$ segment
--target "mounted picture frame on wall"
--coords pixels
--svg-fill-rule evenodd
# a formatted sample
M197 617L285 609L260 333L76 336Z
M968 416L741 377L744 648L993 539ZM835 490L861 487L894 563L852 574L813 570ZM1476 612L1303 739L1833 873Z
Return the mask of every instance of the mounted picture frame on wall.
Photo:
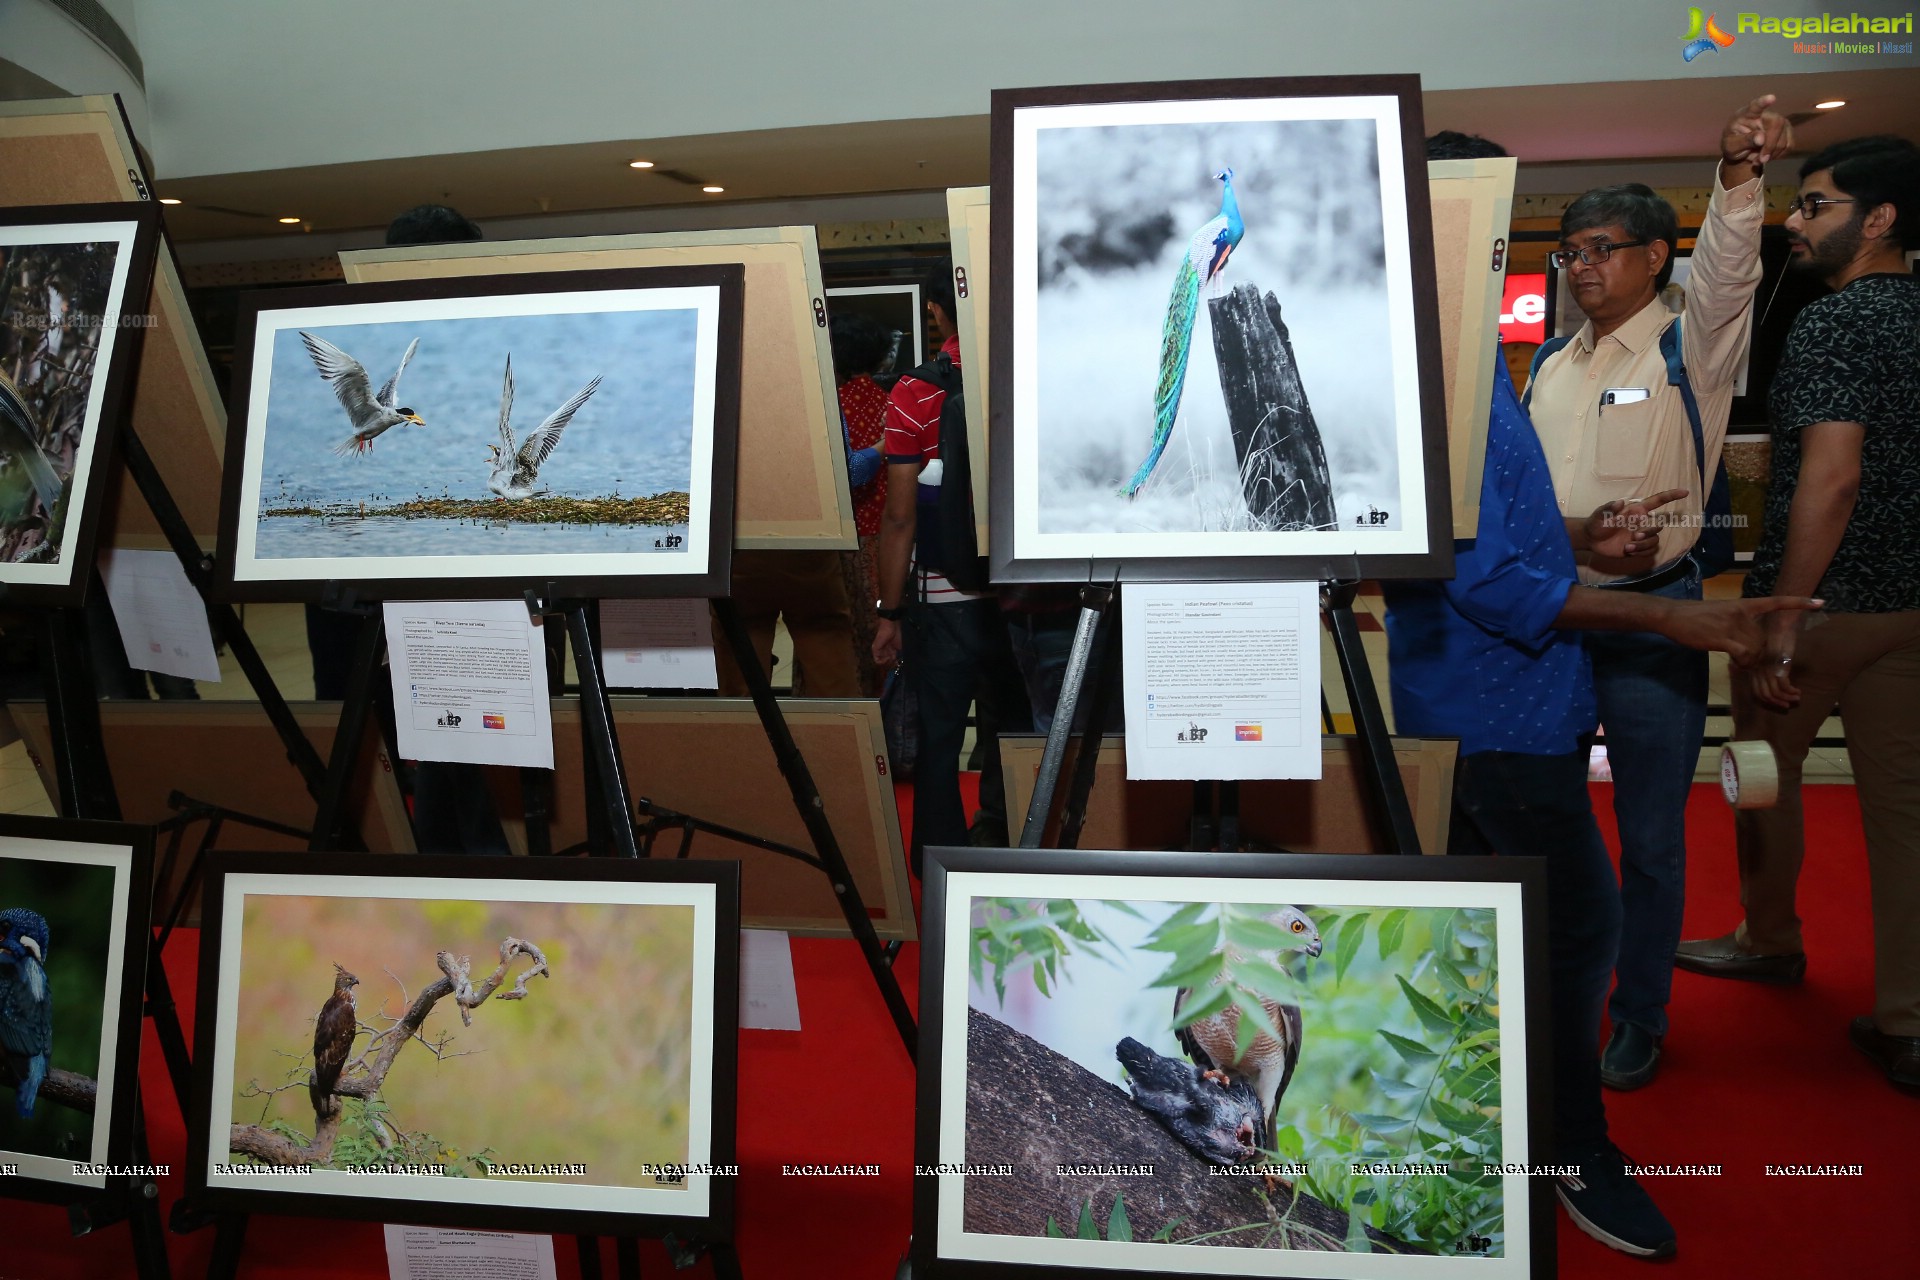
M1101 580L1265 580L1448 575L1452 554L1446 421L1419 83L1412 75L1175 82L996 91L993 99L992 268L992 572L996 582Z
M706 1240L730 1238L734 1198L738 996L739 864L727 862L413 857L404 869L371 855L294 856L210 853L186 1175L192 1197L214 1211L267 1212L516 1231L663 1234Z
M1425 1277L1467 1262L1475 1274L1514 1280L1552 1275L1555 1252L1548 1133L1544 865L1539 859L1386 859L1341 855L1173 854L929 848L923 898L921 1028L913 1244L914 1276L937 1280L1031 1277Z
M132 1165L139 1094L138 1065L150 935L151 829L133 825L0 815L0 1003L10 1022L0 1060L0 1197L70 1203L113 1186L107 1170Z
M219 561L222 588L236 600L319 600L330 581L344 583L364 599L498 598L532 589L592 597L724 595L731 555L740 380L742 269L725 265L445 279L246 294L241 309Z
M130 401L149 314L145 311L159 238L159 219L152 205L91 204L0 209L0 465L0 583L15 602L74 607L83 599L93 565L93 547L109 496L109 465Z

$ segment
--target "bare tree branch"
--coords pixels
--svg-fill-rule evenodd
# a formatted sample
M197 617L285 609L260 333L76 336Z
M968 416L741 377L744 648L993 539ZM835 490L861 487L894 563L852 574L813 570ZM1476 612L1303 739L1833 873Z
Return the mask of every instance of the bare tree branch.
M470 982L470 960L445 951L436 953L436 963L444 976L423 989L393 1026L372 1036L365 1053L347 1065L335 1087L334 1095L364 1099L376 1098L398 1054L408 1041L417 1039L437 1058L465 1056L443 1053L451 1038L442 1036L437 1044L429 1044L419 1032L436 1004L445 997L453 996L464 1025L471 1026L471 1011L492 996L504 981L515 959L528 956L534 963L521 973L511 990L500 994L502 1001L525 998L527 980L536 975L551 976L544 952L532 942L510 936L500 944L498 967L477 987ZM266 1163L278 1165L327 1165L339 1133L343 1108L335 1107L331 1114L317 1114L314 1139L304 1147L259 1125L232 1124L229 1145L232 1153L250 1155Z
M97 1084L93 1077L54 1067L47 1074L40 1085L36 1101L52 1102L83 1113L92 1114L96 1111ZM17 1082L4 1058L0 1058L0 1085L17 1088Z

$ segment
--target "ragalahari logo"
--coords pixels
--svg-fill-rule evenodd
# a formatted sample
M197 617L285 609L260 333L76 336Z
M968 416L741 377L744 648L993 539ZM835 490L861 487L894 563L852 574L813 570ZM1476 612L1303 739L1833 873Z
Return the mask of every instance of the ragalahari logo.
M1683 58L1688 64L1705 52L1730 47L1736 38L1722 30L1715 21L1717 13L1704 13L1699 7L1690 7L1688 32L1684 38Z

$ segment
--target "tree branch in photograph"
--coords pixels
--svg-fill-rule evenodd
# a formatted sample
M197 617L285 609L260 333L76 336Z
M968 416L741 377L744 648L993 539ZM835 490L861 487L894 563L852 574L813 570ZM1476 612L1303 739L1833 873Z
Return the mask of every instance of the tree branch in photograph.
M59 1068L52 1068L41 1082L36 1101L53 1102L79 1112L93 1114L96 1110L97 1083L93 1077ZM4 1057L0 1057L0 1085L17 1089L18 1083Z
M471 980L471 960L442 950L434 958L443 976L423 989L391 1027L372 1036L364 1053L345 1066L332 1094L366 1100L376 1098L399 1053L409 1040L418 1039L437 1057L456 1056L443 1054L450 1036L430 1044L419 1032L438 1002L451 996L466 1026L472 1026L472 1011L492 997L505 981L516 959L526 957L534 963L522 970L511 989L500 993L500 1000L519 1000L528 996L527 983L534 976L551 976L543 949L530 941L510 936L501 942L496 969L476 986ZM251 1156L265 1163L284 1166L329 1164L345 1109L334 1105L327 1114L316 1111L314 1137L304 1145L262 1125L238 1124L231 1126L229 1146L232 1153Z

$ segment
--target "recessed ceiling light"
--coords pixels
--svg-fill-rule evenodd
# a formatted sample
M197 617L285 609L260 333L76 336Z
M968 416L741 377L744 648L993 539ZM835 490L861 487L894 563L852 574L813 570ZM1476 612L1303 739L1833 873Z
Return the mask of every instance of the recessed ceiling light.
M278 222L284 225L298 225L302 220L296 216L287 216L278 218Z
M158 200L160 204L170 206L178 206L183 202L178 198L166 197L162 197Z
M702 187L703 192L711 194L723 193L726 189L722 186L709 184Z
M628 167L641 170L654 168L656 163L648 160L635 160L629 162Z
M1846 100L1837 100L1828 100L1815 104L1816 109L1825 110L1836 109L1847 105Z

